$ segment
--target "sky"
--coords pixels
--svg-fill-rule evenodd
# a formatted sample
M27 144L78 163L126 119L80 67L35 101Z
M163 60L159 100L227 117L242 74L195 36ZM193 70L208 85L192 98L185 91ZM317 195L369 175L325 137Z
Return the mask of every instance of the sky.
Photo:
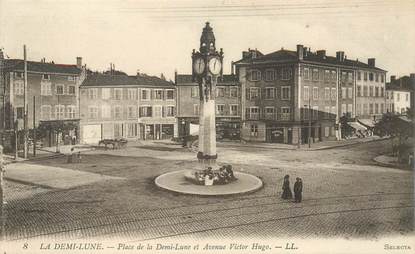
M198 49L201 33L206 21L210 22L215 35L217 48L222 48L225 54L224 73L230 73L231 62L241 59L243 49L255 48L264 53L270 53L282 48L295 50L297 44L302 44L312 50L326 49L328 55L335 55L335 51L344 51L348 59L358 59L364 62L369 58L376 58L376 65L388 71L388 76L395 75L400 76L415 72L415 4L415 0L320 0L316 1L294 0L289 1L277 0L191 0L134 0L0 0L0 46L9 58L23 58L23 44L27 45L28 60L38 61L42 58L56 63L75 64L77 55L83 57L83 61L90 69L101 71L109 69L110 63L115 64L115 68L131 74L139 72L158 76L162 73L168 78L173 79L175 70L179 73L191 73L191 49Z

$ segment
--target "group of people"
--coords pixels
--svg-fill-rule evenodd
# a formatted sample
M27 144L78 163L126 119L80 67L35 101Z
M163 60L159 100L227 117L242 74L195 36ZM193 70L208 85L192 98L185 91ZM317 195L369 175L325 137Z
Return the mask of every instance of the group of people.
M236 179L231 165L225 165L221 167L217 171L213 171L212 167L208 167L206 170L200 171L195 173L195 177L197 181L201 184L205 184L206 186L206 182L208 182L212 181L212 184L225 184L230 182Z
M81 153L80 151L76 153L75 152L74 147L72 147L69 154L67 156L67 163L81 163L82 159Z
M302 179L298 177L297 176L296 181L294 184L294 197L295 201L294 202L298 203L302 201L302 190L303 186ZM292 192L290 188L289 175L285 175L282 188L283 192L281 197L284 199L292 199Z

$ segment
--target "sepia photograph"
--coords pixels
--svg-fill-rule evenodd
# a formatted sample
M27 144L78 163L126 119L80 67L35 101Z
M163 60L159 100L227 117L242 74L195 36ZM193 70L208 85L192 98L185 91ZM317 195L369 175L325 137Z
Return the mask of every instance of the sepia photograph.
M98 0L0 0L0 254L43 253L119 253L294 254L415 253L414 217L415 43L415 0Z

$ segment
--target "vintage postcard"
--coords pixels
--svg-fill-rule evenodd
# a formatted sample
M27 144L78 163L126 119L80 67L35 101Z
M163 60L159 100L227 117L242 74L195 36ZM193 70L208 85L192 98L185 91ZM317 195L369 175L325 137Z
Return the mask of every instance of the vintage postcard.
M0 0L0 254L39 253L130 253L283 254L316 253L413 253L415 249L414 220L414 182L415 0L409 0L153 0Z

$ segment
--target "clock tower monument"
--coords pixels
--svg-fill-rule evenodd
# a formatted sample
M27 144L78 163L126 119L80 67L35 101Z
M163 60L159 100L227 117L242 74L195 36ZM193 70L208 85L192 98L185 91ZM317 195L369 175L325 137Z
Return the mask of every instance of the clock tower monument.
M199 108L199 150L197 156L203 167L214 166L217 158L216 145L215 104L216 86L218 77L222 75L223 71L223 53L222 49L218 52L215 45L215 37L212 28L207 21L200 39L200 47L198 51L193 50L192 57L192 75L193 81L197 82L199 86L199 97L200 101Z

